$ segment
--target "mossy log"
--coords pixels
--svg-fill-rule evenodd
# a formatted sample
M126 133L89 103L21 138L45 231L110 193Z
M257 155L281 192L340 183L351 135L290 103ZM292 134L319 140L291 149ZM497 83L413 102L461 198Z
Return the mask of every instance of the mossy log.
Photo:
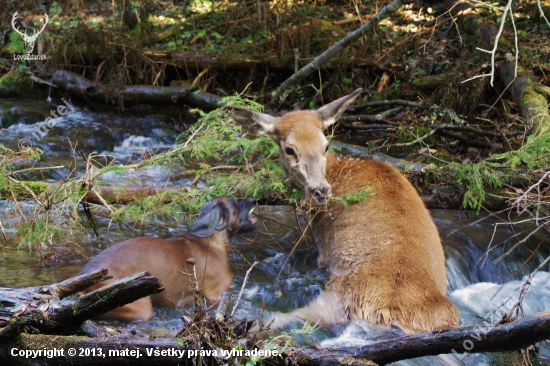
M23 331L27 331L54 334L73 334L81 326L84 321L146 296L161 292L163 288L158 279L146 272L138 273L119 280L97 290L75 298L69 298L68 296L83 290L94 284L110 278L106 269L102 269L91 273L78 276L53 285L19 289L13 288L0 288L0 325L4 327L0 329L0 338L14 338Z
M220 98L213 94L202 92L192 92L185 88L179 87L146 86L142 85L114 87L93 82L81 76L71 72L63 70L57 70L52 77L51 82L63 91L68 93L73 97L87 100L103 104L127 107L134 104L153 104L157 105L182 103L209 111L220 107Z
M110 204L126 204L141 199L153 196L169 191L176 193L185 191L187 187L183 186L130 186L124 187L104 186L96 188L98 193L104 201L103 203L93 191L87 191L86 187L82 186L78 192L78 196L83 197L83 201L90 203L101 204L107 203ZM47 182L23 181L18 184L10 183L11 189L0 189L0 199L13 199L14 195L17 200L31 200L36 198L41 199L41 194L52 188L54 184ZM27 189L23 188L24 185Z
M515 64L511 62L503 64L499 68L499 74L501 78L506 85L511 84L508 90L518 103L522 116L526 122L526 129L528 134L542 135L550 132L550 115L548 111L548 101L541 89L537 87L538 84L534 81L531 73L526 70L520 65L518 65L517 76L514 81L514 76Z
M301 58L296 59L294 56L286 56L278 57L275 55L270 56L262 55L251 55L231 54L231 51L224 52L222 56L211 55L187 51L147 51L143 53L149 58L155 61L164 61L179 66L199 71L208 68L228 70L248 70L253 66L266 66L269 70L286 71L293 72L297 61L299 67L304 66L308 62ZM374 60L357 58L353 60L352 67L376 67L377 63ZM341 66L341 61L337 56L329 60L323 67L329 71Z
M163 186L141 187L134 186L121 188L109 187L103 187L101 193L102 197L109 203L127 204L139 199L150 197L164 192L168 190L175 192L180 192L184 191L186 187L181 186L161 187ZM434 209L459 209L463 208L463 191L449 188L448 184L442 186L431 186L425 191L421 193L421 197L427 208ZM490 210L500 210L509 207L507 202L518 195L506 189L493 190L495 189L487 189L488 196L483 208ZM88 194L86 198L86 202L101 204L96 195ZM271 203L280 204L275 198ZM372 159L382 161L382 159ZM268 200L267 204L271 204Z
M108 204L127 204L137 200L157 195L164 192L169 191L176 193L186 191L186 186L139 186L117 187L108 186L106 187L102 187L97 191ZM96 195L90 192L88 192L85 198L86 202L101 204Z
M128 204L134 201L154 196L170 191L176 193L187 192L188 186L97 186L95 191L88 191L83 185L80 189L78 196L83 197L83 201L101 205L105 203L110 204ZM417 164L376 152L370 152L365 148L334 141L330 145L339 149L341 153L388 163L395 166L399 169L405 171L405 175L410 175L414 177L424 174L427 164ZM463 191L451 188L447 185L431 185L420 194L422 199L428 208L458 209L462 208ZM13 199L12 192L18 200L31 200L35 198L28 191L33 191L35 196L41 199L40 195L50 189L53 184L46 182L23 181L18 184L11 183L11 191L7 189L0 190L0 198ZM508 201L518 196L514 192L504 189L498 190L488 190L488 198L483 207L490 210L500 210L508 207ZM514 179L514 184L521 185L526 185L526 179L522 178L522 180ZM271 202L280 203L275 196L272 202L267 199L267 205ZM103 201L97 196L95 192L100 195ZM165 203L169 202L171 198L167 198ZM24 189L22 185L29 189Z
M545 134L550 132L550 115L548 111L548 102L544 94L537 90L537 84L529 71L524 68L518 63L517 77L514 81L515 62L509 62L501 56L497 60L498 73L505 85L510 85L509 90L521 110L521 114L526 123L526 129L529 134L533 133L537 135ZM498 26L494 21L485 19L476 12L474 6L467 1L460 2L457 0L446 0L446 5L448 9L452 8L451 12L453 16L458 17L460 28L469 34L476 36L481 46L486 49L492 49L498 33ZM499 38L499 53L502 55L506 52L513 54L513 46L503 38Z
M37 88L33 83L32 77L22 72L14 70L5 74L0 77L0 98L28 97L43 96L47 94L47 90Z

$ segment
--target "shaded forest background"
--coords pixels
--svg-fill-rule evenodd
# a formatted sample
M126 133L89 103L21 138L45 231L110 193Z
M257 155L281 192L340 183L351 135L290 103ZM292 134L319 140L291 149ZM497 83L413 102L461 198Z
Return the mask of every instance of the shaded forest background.
M383 20L374 16L388 4L374 1L191 1L119 0L108 2L79 0L55 1L9 1L2 3L1 22L0 96L46 96L52 86L64 96L94 104L103 104L122 114L146 110L149 104L164 104L176 123L186 130L190 121L201 121L182 135L179 147L167 154L148 158L140 165L198 161L199 167L189 173L199 178L209 176L214 183L202 200L196 201L192 193L180 198L180 192L131 190L111 192L108 187L90 189L90 181L81 176L56 184L18 180L12 174L14 161L39 158L41 151L5 151L1 189L4 195L38 200L46 211L68 198L77 205L81 197L107 206L111 216L125 221L159 213L158 201L184 204L193 212L209 197L225 194L250 195L262 201L297 202L300 193L284 184L283 171L277 170L276 149L268 140L252 144L237 142L240 132L217 107L229 102L223 97L240 95L230 102L260 109L263 104L275 115L291 110L318 107L359 87L365 89L355 106L351 106L332 135L347 144L333 143L335 150L384 159L400 166L423 194L426 202L433 207L514 208L528 214L548 231L548 166L550 150L548 103L550 58L548 1L495 2L490 4L461 2L393 2L394 9ZM14 54L26 54L23 39L10 25L17 10L20 15L16 22L20 29L40 29L45 13L50 19L36 43L33 54L48 54L47 62L14 60ZM286 88L285 80L300 73L318 56L370 21L373 26L361 37L324 60L315 70ZM222 167L248 164L247 155L261 152L266 157L235 171ZM110 204L140 201L138 210L131 205L113 209ZM92 180L108 170L132 167L96 166L99 171ZM42 239L27 237L36 227L20 231L26 242ZM89 174L94 165L93 158L83 162ZM233 136L220 145L218 136ZM223 164L230 152L231 164ZM260 103L251 105L242 98ZM207 159L218 159L217 166ZM392 159L382 153L404 160Z
M44 153L36 147L9 148L0 144L0 198L16 202L10 214L18 218L14 237L5 233L0 216L1 238L9 245L39 253L46 262L52 248L62 247L73 256L85 255L75 236L94 224L94 216L101 215L130 226L157 217L179 221L181 211L195 213L207 199L219 196L253 197L259 202L301 205L301 191L288 185L278 161L278 147L268 138L248 139L220 107L227 104L280 114L297 109L315 109L358 88L364 88L361 96L330 133L332 150L386 161L398 166L417 187L428 207L470 208L514 215L509 225L524 219L535 222L536 228L487 249L502 248L501 260L540 229L550 233L550 118L548 109L550 60L550 0L496 1L491 3L446 1L391 3L368 0L253 1L69 0L9 0L0 2L0 98L31 97L40 100L52 96L57 104L61 96L87 108L104 108L123 115L145 115L158 106L182 131L173 149L157 154L145 153L140 162L127 165L95 155L75 156L69 175L58 181L44 180L34 166ZM161 187L108 185L99 178L112 170L122 173L158 164L169 168L185 166L192 185ZM45 61L25 61L13 57L29 53L19 31L41 30L46 13L49 18L31 53L49 56ZM32 217L26 217L16 204L23 200L34 202ZM2 129L16 122L2 116ZM359 34L353 42L345 42L353 34ZM536 270L550 263L547 257Z

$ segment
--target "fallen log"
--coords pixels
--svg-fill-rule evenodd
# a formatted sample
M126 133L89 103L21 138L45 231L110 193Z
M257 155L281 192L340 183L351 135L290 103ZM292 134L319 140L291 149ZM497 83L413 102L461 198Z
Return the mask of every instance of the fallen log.
M213 110L220 107L220 98L213 94L202 92L191 92L187 88L179 87L148 86L140 85L132 86L114 87L93 82L77 74L63 70L57 70L50 81L54 84L61 90L69 94L73 97L83 99L97 103L119 106L128 106L132 104L155 104L159 105L168 104L174 104L180 101L185 104L203 109L207 111Z
M303 59L296 60L294 56L260 55L244 55L234 54L230 56L221 56L211 55L187 51L167 51L149 50L142 53L153 61L162 61L179 66L199 71L208 68L219 69L248 70L252 67L259 66L264 66L271 70L286 71L293 71L297 62L300 64L306 64ZM351 66L356 67L376 67L377 63L373 60L359 58L353 60ZM328 70L332 70L338 67L341 60L337 57L332 57L323 67Z
M138 273L119 280L90 293L74 298L67 297L101 281L108 279L108 270L104 269L87 274L81 275L53 285L28 288L0 288L0 327L0 338L14 338L23 331L59 334L74 334L84 321L146 296L161 292L163 288L158 279L146 272Z
M367 148L362 147L348 144L332 140L330 143L330 146L336 148L337 152L362 158L385 162L390 164L401 170L414 171L427 169L425 168L429 167L425 164L412 163L403 159L396 158L380 153L371 151Z
M125 186L121 187L109 186L102 186L88 192L84 186L79 193L84 202L101 205L126 204L142 199L162 194L168 191L175 193L187 193L189 186ZM462 209L463 190L454 188L446 184L442 185L432 185L422 189L421 197L427 208L434 209L438 208L449 209ZM363 158L370 158L374 160L387 162L405 171L404 174L410 179L416 179L425 174L424 169L428 167L423 164L416 164L375 152L370 152L365 148L332 141L331 145L340 148L341 152L348 153ZM31 200L48 190L51 184L47 182L36 182L22 181L21 184L26 186L29 190L20 189L0 191L0 198L13 198L12 191L17 200ZM517 193L506 189L493 190L487 188L488 196L484 206L488 210L500 210L508 207L508 200L518 197ZM261 202L268 204L281 204L277 195ZM525 186L526 177L521 180L515 178L514 185ZM162 202L169 203L172 199L168 197ZM421 182L415 186L424 186ZM30 191L36 196L31 196Z
M169 191L176 193L186 192L189 187L185 186L131 186L123 187L103 186L97 191L105 201L110 204L127 204L137 200L153 196ZM88 192L85 197L86 202L98 204L104 204L93 192Z
M110 186L98 186L97 191L89 190L84 184L80 187L72 187L78 191L78 196L83 197L83 201L98 204L127 204L136 200L152 196L169 191L176 193L186 192L189 187L183 186L130 186L126 187ZM24 200L41 199L43 194L55 186L56 183L29 181L19 181L0 190L0 198L4 199L13 198Z
M291 348L285 352L285 357L294 357L298 364L318 365L322 364L331 365L338 363L328 363L329 360L359 359L367 359L382 365L401 360L433 355L452 353L460 360L468 353L491 352L518 350L539 342L550 339L550 311L533 314L512 322L495 326L467 327L460 329L445 329L381 341L361 347L353 347L321 350L302 348Z
M370 364L367 359L381 365L401 360L439 354L452 354L458 361L465 357L465 353L496 352L521 349L550 338L550 311L530 315L516 321L495 326L469 327L458 329L445 329L386 340L359 347L348 347L335 349L314 347L286 347L281 355L263 359L271 364L280 365L309 365ZM0 342L0 363L14 365L83 365L87 364L108 365L123 363L127 365L170 364L193 365L196 357L190 356L189 350L196 350L195 344L171 338L146 339L128 335L120 335L104 338L74 337L28 334L21 334L18 339ZM52 358L40 357L33 359L19 356L19 350L45 350L52 351ZM219 350L216 356L210 359L211 363L224 361ZM68 355L68 349L74 350L77 355ZM55 349L58 353L53 355Z

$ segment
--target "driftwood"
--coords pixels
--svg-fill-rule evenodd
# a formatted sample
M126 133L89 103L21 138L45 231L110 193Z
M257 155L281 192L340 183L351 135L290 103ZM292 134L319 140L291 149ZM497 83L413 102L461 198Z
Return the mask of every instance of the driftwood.
M88 319L102 314L117 307L130 303L140 298L163 291L162 286L157 278L145 272L135 274L114 282L93 292L74 298L67 297L94 284L110 278L107 275L108 271L104 269L75 277L54 285L20 289L10 288L0 288L0 327L0 338L13 338L23 331L63 334L72 334Z
M193 337L183 340L171 338L146 339L129 335L115 334L85 320L121 305L162 290L157 278L149 275L145 272L133 275L75 299L67 298L72 294L107 278L107 269L75 277L54 285L20 289L0 288L1 315L5 326L0 329L0 363L14 365L69 365L90 364L107 365L123 363L129 365L154 365L175 364L188 365L195 364L198 347ZM281 350L282 354L265 358L272 364L285 365L290 364L305 365L368 364L367 359L381 365L405 359L451 352L460 359L464 357L464 352L490 352L520 349L550 338L550 311L528 316L516 321L489 327L467 327L459 329L446 329L381 341L361 347L350 347L335 349L324 349L305 347L291 347ZM227 360L220 350L211 349L208 357L200 357L207 364L219 364ZM64 336L63 334L83 334L88 336Z
M127 106L137 104L174 104L180 101L185 104L192 106L201 108L207 111L213 110L219 107L220 98L215 95L203 92L192 92L185 88L181 87L143 86L138 85L132 86L113 87L96 83L77 74L68 71L57 70L52 77L51 82L65 92L76 98L80 98L94 102L104 104L122 106Z
M367 359L382 365L401 360L426 356L450 353L456 356L459 361L469 353L509 351L521 349L550 338L550 311L534 314L513 322L491 327L468 327L460 329L444 329L427 333L423 333L377 342L366 346L321 350L301 348L291 348L284 355L288 357L295 357L298 364L319 365L334 365L347 359Z
M373 361L380 365L411 358L448 353L460 360L470 353L507 351L520 349L550 338L550 311L531 315L517 321L491 327L470 327L459 329L446 329L381 341L366 346L334 349L325 349L305 347L289 347L279 356L269 358L269 363L277 365L307 365L370 364L367 360ZM0 343L0 363L14 365L83 365L88 364L107 365L123 363L127 365L169 364L192 365L195 357L189 357L189 351L197 349L193 343L171 338L148 339L127 335L119 335L103 338L55 336L50 335L22 334L15 340L6 340ZM64 354L49 358L44 356L31 359L12 355L15 350L17 356L20 350L62 350ZM218 351L217 357L213 357L205 364L214 364L214 359L220 363L223 359ZM68 355L68 349L74 349L77 355Z

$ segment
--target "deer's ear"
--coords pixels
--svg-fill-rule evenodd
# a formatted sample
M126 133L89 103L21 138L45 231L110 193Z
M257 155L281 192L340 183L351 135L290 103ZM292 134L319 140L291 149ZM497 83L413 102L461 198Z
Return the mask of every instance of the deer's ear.
M204 204L200 211L197 219L189 230L188 233L200 237L207 237L212 235L217 230L221 230L225 229L225 220L228 216L228 212L226 213L227 209L223 203L216 200L212 200Z
M250 133L256 136L266 135L272 137L274 136L275 128L275 122L276 118L264 113L255 112L242 108L230 106L226 106L225 109L237 124L241 125L244 128Z
M355 101L360 94L363 88L359 88L350 94L334 101L318 109L317 111L320 115L323 121L323 128L325 129L336 122L336 121L347 108L350 105Z

